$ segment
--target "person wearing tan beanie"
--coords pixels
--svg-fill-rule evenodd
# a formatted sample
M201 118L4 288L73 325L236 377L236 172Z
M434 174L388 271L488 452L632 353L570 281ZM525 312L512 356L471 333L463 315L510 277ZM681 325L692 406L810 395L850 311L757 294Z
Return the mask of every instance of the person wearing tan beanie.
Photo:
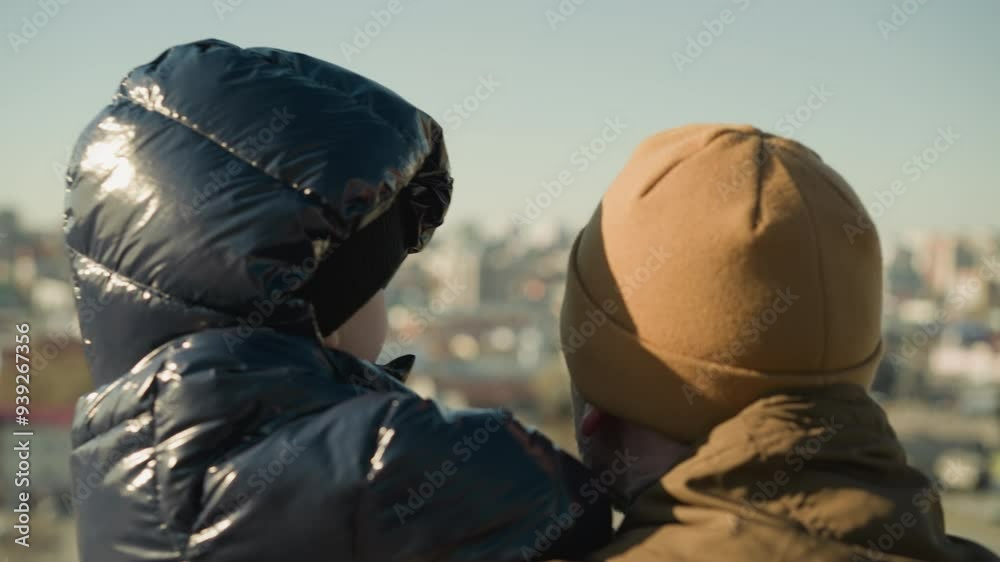
M692 125L660 133L642 142L572 246L561 320L562 346L572 380L578 438L584 459L598 475L593 486L612 495L626 516L613 542L587 560L644 561L983 561L999 559L981 546L946 535L939 498L943 487L910 467L883 410L866 394L883 353L881 333L882 259L876 229L857 232L856 224L872 224L857 195L842 177L803 144L746 126Z

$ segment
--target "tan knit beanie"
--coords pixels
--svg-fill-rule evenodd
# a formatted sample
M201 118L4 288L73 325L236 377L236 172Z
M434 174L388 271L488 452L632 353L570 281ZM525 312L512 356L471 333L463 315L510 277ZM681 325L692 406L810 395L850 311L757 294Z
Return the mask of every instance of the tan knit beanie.
M675 439L693 442L764 394L787 388L848 382L869 386L882 354L881 331L882 266L879 241L873 227L858 234L857 225L872 223L850 185L809 149L792 140L767 134L749 126L692 125L657 134L643 142L606 194L573 246L561 319L562 346L573 381L585 399L612 414L656 429Z

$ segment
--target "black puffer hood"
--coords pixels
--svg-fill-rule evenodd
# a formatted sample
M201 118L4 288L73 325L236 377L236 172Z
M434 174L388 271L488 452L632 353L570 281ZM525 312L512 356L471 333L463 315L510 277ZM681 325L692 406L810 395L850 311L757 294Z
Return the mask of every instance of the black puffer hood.
M82 333L96 383L103 384L118 377L156 347L176 337L208 328L267 325L289 334L316 335L315 310L301 290L343 242L391 208L403 235L402 252L419 251L442 221L451 198L451 179L440 127L433 119L378 83L340 67L302 54L267 48L244 49L222 41L206 40L174 47L128 74L111 101L82 132L69 166L64 230L72 264Z

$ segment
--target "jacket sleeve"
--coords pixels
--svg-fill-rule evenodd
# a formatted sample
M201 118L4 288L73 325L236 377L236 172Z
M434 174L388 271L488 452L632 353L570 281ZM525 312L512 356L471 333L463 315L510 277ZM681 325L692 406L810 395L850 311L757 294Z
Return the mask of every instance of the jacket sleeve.
M610 508L607 500L588 484L590 473L539 433L524 428L504 410L474 410L455 413L444 412L432 402L415 397L400 396L389 408L373 448L357 523L359 559L369 561L402 560L478 561L539 560L580 557L607 543L611 536Z

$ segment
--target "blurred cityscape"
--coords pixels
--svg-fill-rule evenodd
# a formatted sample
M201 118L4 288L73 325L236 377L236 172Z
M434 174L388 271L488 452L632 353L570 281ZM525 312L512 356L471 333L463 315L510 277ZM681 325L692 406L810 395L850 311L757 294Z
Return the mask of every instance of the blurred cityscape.
M964 534L1000 551L1000 359L1000 232L947 232L915 231L883 242L885 265L884 322L887 352L872 390L888 411L913 464L935 478L944 486L950 532ZM566 373L560 354L557 323L569 250L576 230L563 225L538 223L525 229L489 232L473 224L447 226L423 253L406 261L390 285L388 295L390 331L383 358L411 352L419 357L409 384L417 391L452 406L504 406L539 428L569 450L574 450ZM31 423L34 431L31 496L42 498L33 509L33 544L49 552L38 560L75 560L72 532L72 483L68 474L69 428L75 398L91 389L78 331L67 260L60 230L40 232L23 229L14 211L0 211L0 449L2 474L15 473L12 445L14 390L13 351L15 323L30 322L35 376L31 380ZM11 481L5 478L0 488L0 549L11 543Z

